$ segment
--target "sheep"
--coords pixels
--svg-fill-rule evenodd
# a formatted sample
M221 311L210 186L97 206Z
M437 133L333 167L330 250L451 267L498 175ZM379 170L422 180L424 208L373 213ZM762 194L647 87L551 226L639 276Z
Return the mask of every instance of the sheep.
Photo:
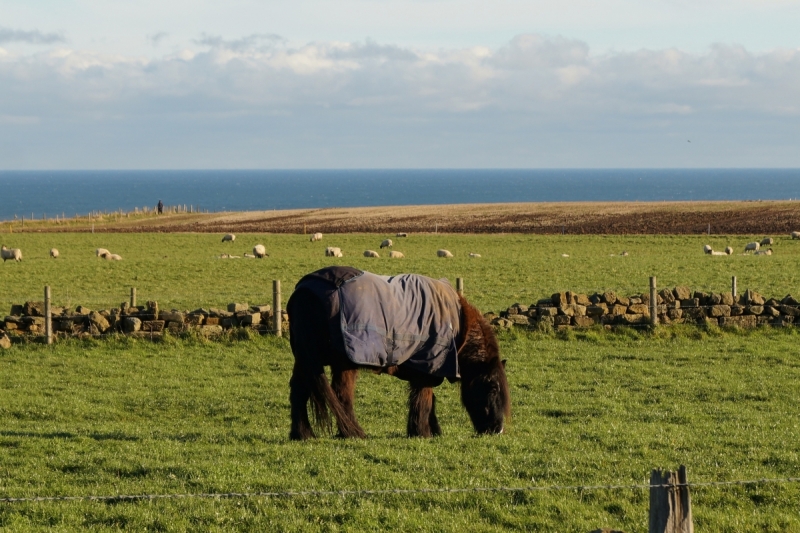
M221 259L225 259L232 258L230 259L240 258L240 256L233 255L231 254L224 253L219 256L217 256ZM245 254L246 257L249 254Z
M268 255L264 246L260 244L258 244L253 247L253 254L256 258L260 258L267 257Z
M751 242L747 244L746 243L744 250L745 252L752 251L758 251L761 245L757 242Z
M409 235L408 234L404 232L400 232L396 234L397 239L398 238L405 238Z
M732 255L734 251L735 250L731 247L729 246L725 248L725 253L728 255Z
M392 247L393 243L391 239L384 239L380 245L381 250L382 249L386 247Z
M711 255L716 256L721 256L730 255L723 251L713 251L712 249Z
M481 254L477 253L474 253L472 252L468 254L470 258L481 258Z
M454 258L453 254L449 251L445 249L440 249L436 252L438 257L443 258Z
M403 258L405 257L403 253L398 251L390 251L389 257L392 258Z
M380 257L378 253L372 250L367 250L363 253L364 257L376 258L378 258Z
M565 258L569 258L570 257L569 254L563 253L562 252L561 257Z
M791 234L791 239L796 240L796 239L800 239L800 231L793 231Z
M774 242L773 238L768 237L764 237L760 242L760 246L770 246L774 244Z
M54 258L54 259L59 257L59 251L55 248L51 248L49 253L50 257Z
M110 254L110 253L107 249L103 248L97 248L96 251L96 257L103 257L108 254Z
M712 249L710 245L707 244L703 246L703 250L705 254L710 254L712 253Z
M105 253L100 256L103 258L110 261L113 260L122 260L122 257L117 254Z
M322 233L315 233L311 236L310 241L310 242L314 242L322 240L323 236Z
M755 255L772 255L772 248L765 250L760 250L755 252Z
M22 260L22 254L20 248L16 248L8 249L4 244L0 249L0 254L4 262L9 259L13 259L16 263Z
M221 242L234 242L236 238L237 237L233 234L229 233L223 236Z
M630 254L626 251L622 251L619 255L623 257L626 257Z
M343 255L340 248L338 247L327 247L325 251L325 256L328 257L335 257L339 258L343 257Z

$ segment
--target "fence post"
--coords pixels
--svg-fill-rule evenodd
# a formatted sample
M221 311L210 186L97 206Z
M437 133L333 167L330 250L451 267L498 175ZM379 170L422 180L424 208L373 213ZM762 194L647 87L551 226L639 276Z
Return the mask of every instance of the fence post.
M687 473L685 465L681 465L678 472L661 471L656 469L651 470L650 486L649 533L694 533L689 490L687 483Z
M281 309L281 293L280 280L273 280L273 309L274 329L276 336L281 337L282 335L282 327L281 320L282 322Z
M51 301L51 291L50 286L45 286L44 289L45 332L46 342L48 344L52 344L53 340L52 322Z
M658 326L657 305L656 278L655 276L650 276L650 312L651 326Z
M731 283L731 289L733 298L737 298L737 278L736 276L732 276Z
M131 308L136 307L136 289L135 287L131 287L130 296L130 306Z
M464 290L464 282L463 278L458 277L460 278L456 278L456 292L461 296L463 296Z

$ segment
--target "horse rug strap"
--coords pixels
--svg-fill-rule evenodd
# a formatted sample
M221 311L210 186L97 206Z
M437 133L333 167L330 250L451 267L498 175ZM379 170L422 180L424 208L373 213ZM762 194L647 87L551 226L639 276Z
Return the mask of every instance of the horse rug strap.
M456 379L460 377L457 358L456 340L459 333L461 307L458 295L446 280L437 280L416 274L406 274L388 277L365 272L344 281L338 287L341 329L346 354L351 361L359 365L382 367L402 364L424 374Z

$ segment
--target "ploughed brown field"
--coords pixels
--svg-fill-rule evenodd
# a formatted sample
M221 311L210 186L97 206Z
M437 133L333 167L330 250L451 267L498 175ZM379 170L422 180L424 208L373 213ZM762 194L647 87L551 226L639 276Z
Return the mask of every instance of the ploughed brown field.
M785 234L800 230L800 201L742 201L736 202L649 202L469 204L310 209L192 214L185 213L143 217L119 218L108 216L94 222L97 230L111 232L190 232L295 233L312 232L335 233L368 232L382 233L407 232L486 233L579 234L703 234L710 228L713 234ZM85 231L89 223L84 224L48 225L46 231Z

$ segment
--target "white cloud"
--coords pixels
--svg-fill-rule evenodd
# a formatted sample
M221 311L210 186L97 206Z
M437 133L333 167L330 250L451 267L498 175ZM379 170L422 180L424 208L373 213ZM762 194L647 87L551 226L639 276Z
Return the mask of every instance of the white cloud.
M204 146L205 165L225 167L232 151L270 137L262 158L246 164L269 166L359 166L359 153L372 165L391 166L397 159L388 146L407 146L422 166L455 166L462 159L478 165L524 166L592 164L613 153L624 167L629 160L662 161L657 142L645 149L640 144L684 127L699 128L714 136L715 164L726 167L720 132L724 131L726 146L753 142L754 122L770 125L774 131L797 132L796 114L800 113L800 49L784 49L755 54L735 45L716 45L702 55L669 49L591 55L588 44L578 40L532 34L519 35L498 49L479 47L426 50L368 42L315 42L293 47L277 35L261 34L232 39L203 35L197 42L199 50L186 49L150 58L63 48L30 55L0 55L0 101L20 115L3 116L2 123L40 129L42 133L28 149L57 154L51 146L71 130L106 143L119 136L119 157L127 162L149 137L130 139L140 131L169 131L173 153L138 162L141 167L197 166L196 145ZM17 154L20 145L6 129L0 136L0 159L13 166L25 165ZM635 139L629 153L623 148L602 148L595 135ZM543 155L531 148L531 140L541 137L562 147ZM311 159L299 147L316 143L321 152ZM800 164L796 150L787 150L782 160ZM281 123L281 139L268 125ZM429 151L443 143L450 147L437 154ZM576 157L569 159L570 142Z
M0 43L12 43L43 44L63 43L67 41L64 36L58 33L43 33L38 30L17 30L0 26Z

